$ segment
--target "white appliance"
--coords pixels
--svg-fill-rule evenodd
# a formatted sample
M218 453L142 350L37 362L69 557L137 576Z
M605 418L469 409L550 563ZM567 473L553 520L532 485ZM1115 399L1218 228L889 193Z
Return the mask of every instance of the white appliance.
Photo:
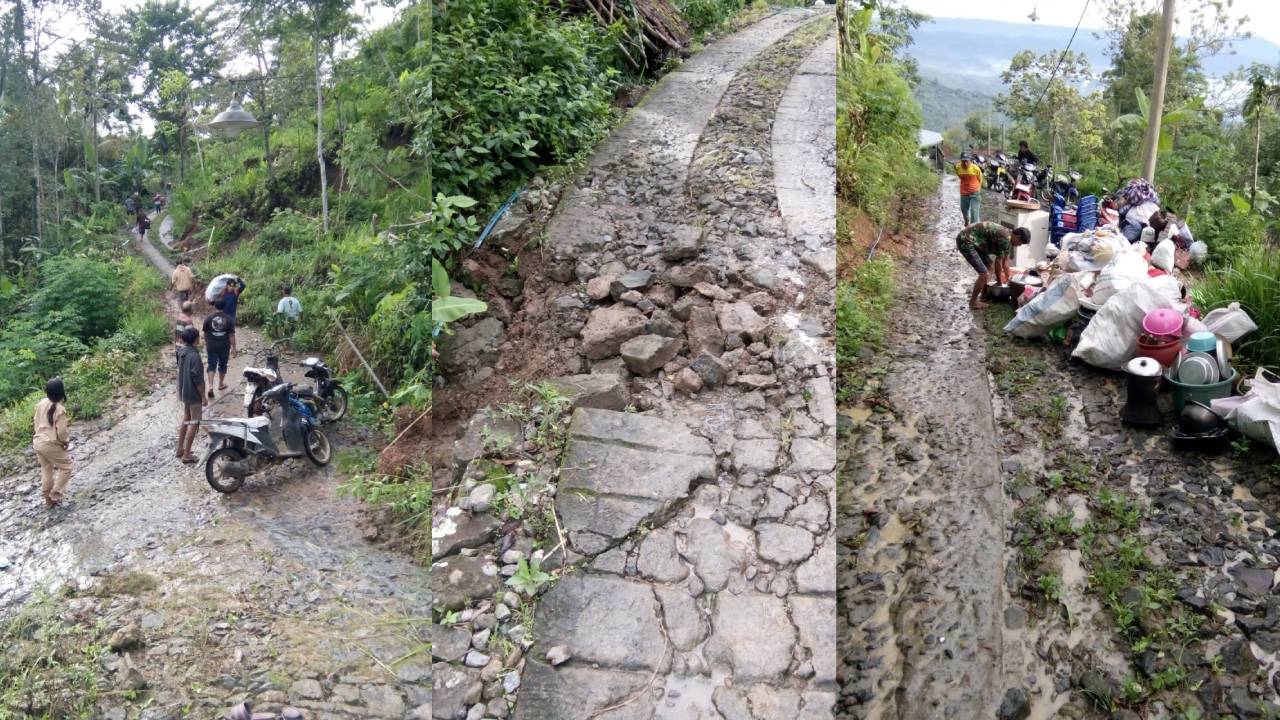
M1030 232L1030 239L1029 243L1015 249L1012 265L1021 268L1031 268L1037 263L1046 259L1045 251L1049 241L1049 212L1041 210L1025 210L1004 206L998 210L998 223L1009 228L1026 227Z

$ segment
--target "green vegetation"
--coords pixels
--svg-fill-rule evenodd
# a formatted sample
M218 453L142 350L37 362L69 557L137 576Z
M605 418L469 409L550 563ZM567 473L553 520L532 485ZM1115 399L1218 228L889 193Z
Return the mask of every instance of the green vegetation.
M864 346L875 346L881 342L893 299L894 262L890 257L883 255L857 266L849 280L840 284L837 291L836 317L837 323L837 354L840 359L852 362Z
M885 253L868 262L861 255L871 243L870 238L853 238L856 221L869 219L873 225L900 224L905 210L915 206L936 187L937 179L917 157L922 114L906 78L915 74L897 53L909 41L909 33L924 17L893 7L880 7L878 25L871 9L850 10L844 3L838 7L839 45L837 64L837 200L840 221L837 230L843 276L838 284L836 301L837 355L842 389L848 390L861 385L855 374L858 354L867 344L875 345L883 338L893 294L893 260Z
M86 720L99 716L98 701L113 690L101 684L101 659L108 650L106 640L107 626L106 619L89 617L78 621L68 613L66 598L38 590L13 617L0 626L0 641L7 649L0 659L0 716L13 712L20 717L71 718ZM134 691L120 690L116 692L130 694Z

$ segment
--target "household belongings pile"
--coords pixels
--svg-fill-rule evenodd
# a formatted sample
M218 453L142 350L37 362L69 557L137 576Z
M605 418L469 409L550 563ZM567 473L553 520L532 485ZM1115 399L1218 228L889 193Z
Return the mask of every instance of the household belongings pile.
M1257 327L1237 303L1200 316L1177 277L1173 243L1164 239L1148 252L1146 243L1132 243L1112 225L1089 232L1064 236L1061 250L1052 261L1039 264L1040 286L1027 285L1017 301L1021 308L1003 330L1023 338L1057 336L1065 324L1079 332L1072 356L1096 367L1119 371L1148 373L1152 363L1130 364L1136 358L1149 358L1157 362L1163 379L1173 390L1175 413L1191 415L1209 410L1245 435L1276 445L1280 437L1280 378L1258 374L1244 398L1230 398L1238 373L1230 365L1232 344ZM1174 437L1185 439L1226 436L1224 427L1193 433L1181 428Z

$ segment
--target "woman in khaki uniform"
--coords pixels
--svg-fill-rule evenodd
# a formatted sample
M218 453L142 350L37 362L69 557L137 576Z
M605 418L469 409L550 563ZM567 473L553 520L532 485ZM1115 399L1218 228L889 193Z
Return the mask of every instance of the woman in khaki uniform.
M68 453L69 443L68 422L65 407L66 396L63 381L55 377L46 384L46 397L37 404L34 415L34 430L33 445L42 471L42 493L47 507L52 507L64 499L64 492L71 477L72 461Z

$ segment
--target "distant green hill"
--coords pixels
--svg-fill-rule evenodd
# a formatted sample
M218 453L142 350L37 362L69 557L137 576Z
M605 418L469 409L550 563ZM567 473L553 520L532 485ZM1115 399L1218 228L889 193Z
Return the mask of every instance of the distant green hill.
M930 77L923 77L914 91L914 96L922 106L924 125L926 129L942 132L960 124L972 113L992 110L993 96L977 91L967 90L944 84Z

